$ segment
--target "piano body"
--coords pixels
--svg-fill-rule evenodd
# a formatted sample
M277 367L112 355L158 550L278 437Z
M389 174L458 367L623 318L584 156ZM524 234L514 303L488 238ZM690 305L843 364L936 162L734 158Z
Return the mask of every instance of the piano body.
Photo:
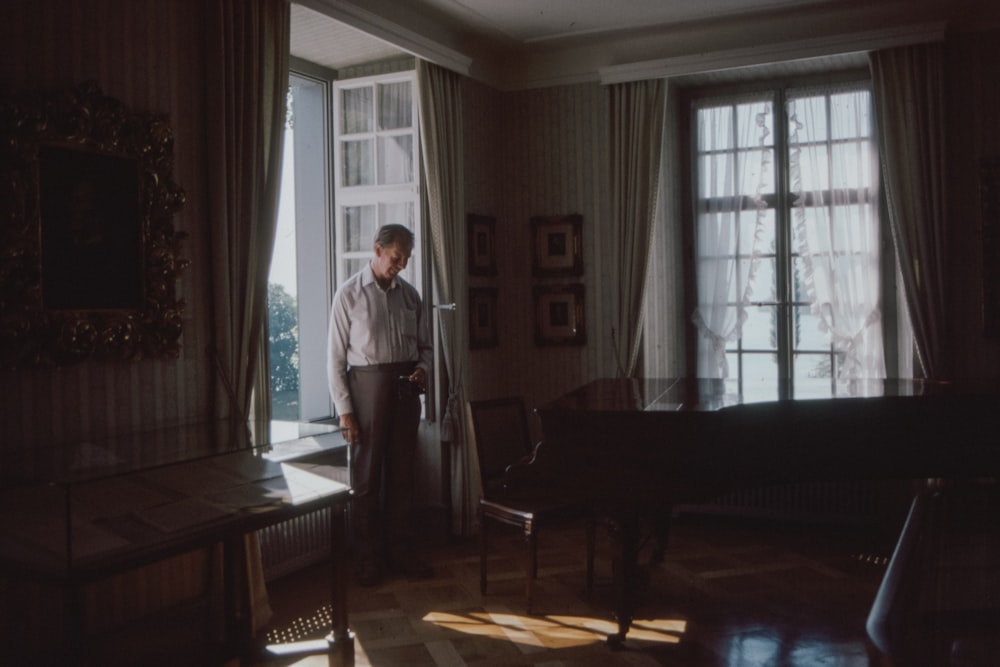
M618 633L607 639L613 647L623 642L632 619L638 576L639 527L650 523L660 544L653 557L662 557L671 511L675 504L705 502L733 490L797 481L936 478L979 479L1000 474L1000 395L995 384L906 381L868 381L844 387L828 398L753 401L726 392L722 379L597 379L537 409L544 435L531 463L508 470L507 482L509 486L545 484L553 493L590 498L608 521L617 548L616 567Z

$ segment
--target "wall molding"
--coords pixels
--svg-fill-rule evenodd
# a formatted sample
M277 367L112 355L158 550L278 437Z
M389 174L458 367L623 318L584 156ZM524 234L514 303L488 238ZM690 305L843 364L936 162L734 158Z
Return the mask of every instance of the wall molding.
M880 49L945 40L945 25L943 21L868 31L766 44L757 46L707 52L610 66L599 69L600 83L605 84L696 74L739 67L771 64L779 62L870 51Z

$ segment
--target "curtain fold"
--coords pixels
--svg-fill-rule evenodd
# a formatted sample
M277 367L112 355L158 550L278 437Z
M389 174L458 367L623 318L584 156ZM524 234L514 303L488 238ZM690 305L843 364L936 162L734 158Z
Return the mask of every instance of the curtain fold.
M889 212L889 220L899 264L918 357L925 378L946 377L947 306L945 289L948 251L946 223L946 178L944 45L935 43L901 47L873 52L869 56L877 121L879 128L882 174Z
M429 228L436 270L437 298L440 303L457 303L457 310L436 309L435 316L439 318L444 358L450 383L445 422L441 427L451 439L448 453L451 458L453 511L451 522L453 534L466 535L474 533L479 490L470 421L467 413L465 352L468 348L467 331L461 324L466 305L465 293L467 284L465 257L463 124L461 76L438 66L419 59L417 65L420 111L421 143L430 211Z
M224 0L209 6L207 38L208 67L207 116L213 130L207 137L211 162L208 173L213 296L215 316L212 351L219 376L215 415L219 417L266 419L270 408L267 360L267 282L276 224L288 76L290 10L288 0L265 0L249 3L238 0Z
M773 114L770 101L748 103L738 115L731 105L699 110L703 129L698 133L699 150L714 154L702 160L697 167L700 191L697 195L698 207L696 214L696 278L698 306L692 317L699 332L697 360L697 376L705 378L728 378L728 365L725 353L726 344L739 338L746 320L767 217L767 204L762 196L773 188L772 177L771 125ZM735 146L748 148L736 152Z
M289 64L290 5L287 0L220 0L206 6L206 47L208 143L208 200L212 290L214 321L211 353L218 376L213 415L246 423L251 419L265 422L270 419L270 390L267 345L267 283L276 227ZM253 534L246 543L253 628L260 628L268 619L271 612L259 567L259 547Z
M618 374L627 377L632 376L636 367L642 339L645 289L650 257L658 192L662 147L666 84L662 78L618 84L610 86L611 154L611 195L614 226L612 232L612 275L620 278L612 334Z
M838 380L885 378L881 317L880 237L878 215L878 190L868 184L877 183L877 166L875 152L869 148L869 97L867 91L846 90L834 94L828 106L824 97L814 97L805 92L788 100L790 190L793 196L793 241L802 263L802 278L812 313L818 318L820 330L829 334L834 347L845 355L838 368ZM831 147L826 140L836 141Z

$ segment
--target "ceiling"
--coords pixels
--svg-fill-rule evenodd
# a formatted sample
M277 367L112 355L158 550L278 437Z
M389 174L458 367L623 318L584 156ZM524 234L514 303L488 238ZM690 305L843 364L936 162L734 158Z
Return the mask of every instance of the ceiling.
M897 46L910 33L925 35L924 25L942 25L946 14L964 11L978 20L998 13L996 0L291 0L291 55L333 70L413 54L505 90L603 80L617 75L616 71L668 59L684 68L694 59L703 72L722 71L736 67L860 54L865 50L864 39L872 33L901 31L904 37L892 36Z
M293 55L335 70L400 55L406 51L334 17L344 7L353 15L370 13L406 26L413 17L448 27L454 34L461 35L465 43L487 42L511 51L573 38L621 33L648 28L807 6L842 4L851 0L405 0L300 0L292 3L291 50Z

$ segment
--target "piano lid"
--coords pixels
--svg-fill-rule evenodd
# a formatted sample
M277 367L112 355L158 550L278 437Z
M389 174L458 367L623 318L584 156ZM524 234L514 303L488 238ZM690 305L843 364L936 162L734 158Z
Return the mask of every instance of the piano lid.
M860 380L832 383L818 383L794 393L776 383L761 384L746 388L740 393L734 380L698 378L602 378L590 382L546 404L543 410L565 410L599 412L636 412L717 411L728 407L756 403L834 399L969 394L995 394L999 391L996 383L976 380L957 382L909 379Z

